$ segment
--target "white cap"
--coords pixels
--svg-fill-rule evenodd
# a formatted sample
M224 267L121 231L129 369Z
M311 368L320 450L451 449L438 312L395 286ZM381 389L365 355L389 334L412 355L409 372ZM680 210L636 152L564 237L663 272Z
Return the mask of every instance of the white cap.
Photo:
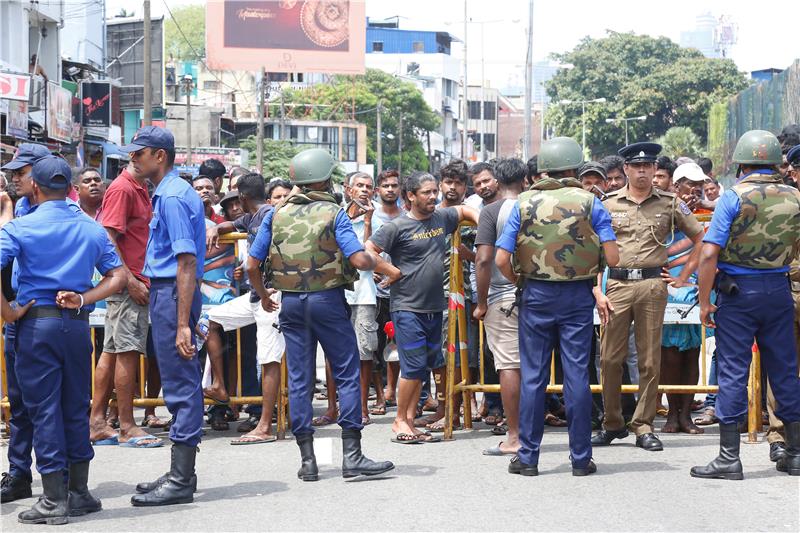
M685 163L678 166L673 175L673 181L676 182L684 178L694 182L703 182L708 179L703 172L701 168L698 164L691 162L693 163Z

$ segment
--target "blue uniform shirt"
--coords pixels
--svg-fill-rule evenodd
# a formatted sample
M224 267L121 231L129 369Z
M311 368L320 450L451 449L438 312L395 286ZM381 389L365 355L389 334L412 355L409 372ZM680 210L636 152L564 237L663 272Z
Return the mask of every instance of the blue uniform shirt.
M363 246L357 237L353 229L351 221L344 210L340 210L335 219L334 228L335 239L345 258L348 258L355 253L364 250ZM272 219L276 210L271 210L264 218L255 240L249 250L249 255L260 261L264 261L268 255L272 237Z
M31 206L30 202L27 197L22 197L17 202L15 206L14 213L15 219L24 216L33 212L37 209L38 205ZM11 286L13 291L16 292L19 286L19 266L16 260L12 266ZM66 198L65 202L70 210L75 213L80 214L85 216L85 214L81 209L79 204L70 198Z
M599 237L601 243L611 241L617 241L611 225L611 219L606 209L600 200L595 197L593 203L591 219L592 227ZM515 252L520 225L520 211L517 201L504 227L502 234L496 243L496 247L501 248L511 253Z
M199 196L190 185L180 178L177 171L173 169L163 179L156 188L152 196L153 214L150 224L150 233L147 244L145 264L142 275L152 278L175 278L177 274L177 256L182 253L197 256L196 279L203 278L205 249L205 219L203 203Z
M92 277L95 267L103 275L122 264L105 230L97 223L85 215L76 213L63 201L48 201L39 205L32 213L9 222L0 230L0 253L3 268L16 259L19 267L19 287L17 299L22 304L36 298L35 306L54 305L57 291L68 290L82 293L92 288ZM84 306L89 312L95 306Z
M715 244L724 250L729 239L731 225L740 211L740 199L733 190L728 189L721 196L714 211L709 229L702 242ZM756 269L719 261L718 269L730 275L743 275L785 273L789 271L789 266L765 269ZM750 175L763 172L757 171L740 177L740 181Z

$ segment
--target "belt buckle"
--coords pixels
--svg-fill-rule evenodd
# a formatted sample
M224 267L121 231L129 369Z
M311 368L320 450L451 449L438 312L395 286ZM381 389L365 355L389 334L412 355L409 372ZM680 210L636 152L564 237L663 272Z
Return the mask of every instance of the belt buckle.
M643 278L643 274L642 269L629 269L628 272L628 280L642 280Z

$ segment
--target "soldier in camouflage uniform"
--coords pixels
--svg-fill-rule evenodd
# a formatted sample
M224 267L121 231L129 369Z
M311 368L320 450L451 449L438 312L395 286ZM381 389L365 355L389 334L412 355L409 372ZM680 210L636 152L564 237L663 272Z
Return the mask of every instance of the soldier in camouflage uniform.
M757 343L776 403L775 414L785 425L786 451L777 462L776 470L800 477L800 383L793 327L794 305L788 276L790 265L800 245L798 230L800 226L800 193L796 188L784 185L776 167L782 163L781 147L776 137L768 131L752 130L742 136L736 146L733 159L739 166L740 180L719 199L701 252L699 274L699 296L701 322L708 327L716 327L719 392L716 404L716 414L720 421L720 454L710 464L691 468L692 477L742 480L743 476L739 454L740 442L737 423L743 420L747 412L747 386L753 338ZM709 301L713 285L717 291L716 307ZM714 312L716 323L710 317Z
M558 342L564 373L564 395L566 404L573 476L585 476L597 471L592 459L591 434L591 398L588 369L592 337L594 300L592 286L599 272L602 254L610 265L616 265L619 253L608 212L593 194L584 190L575 175L583 160L582 148L572 139L561 137L544 142L538 157L539 169L548 173L548 177L537 181L530 190L520 195L497 244L496 265L509 280L519 285L518 276L524 285L519 314L521 379L519 432L521 447L509 466L509 473L536 477L545 415L545 392L549 382L551 353ZM515 273L511 262L512 254L520 274Z
M260 262L268 260L268 272L272 289L266 289L262 284L253 284L267 312L278 308L270 296L279 290L283 294L279 321L286 343L292 430L300 447L302 462L297 476L304 481L317 481L318 473L313 446L312 404L318 341L330 362L340 399L339 424L342 428L343 456L343 476L347 478L363 475L377 475L395 468L391 462L373 462L362 455L360 442L362 425L361 420L359 354L356 336L351 323L344 291L358 276L356 269L371 270L389 276L390 282L400 278L400 271L375 255L365 251L354 232L349 218L330 192L330 177L337 164L325 149L309 149L292 158L290 173L295 188L285 202L266 215L249 253L248 272L253 280L258 278Z
M786 442L784 423L775 415L776 404L774 395L768 382L767 393L767 405L770 424L765 438L770 445L770 460L776 462L785 456ZM794 303L794 330L795 346L798 352L798 363L800 367L800 249L790 265L789 275ZM795 187L797 187L797 181L800 177L800 144L790 149L786 155L786 159L790 166L789 174Z

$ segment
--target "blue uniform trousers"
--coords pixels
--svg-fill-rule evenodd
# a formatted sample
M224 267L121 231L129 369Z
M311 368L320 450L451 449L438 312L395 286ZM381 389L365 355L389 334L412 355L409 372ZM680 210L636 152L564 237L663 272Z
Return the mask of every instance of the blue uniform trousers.
M716 305L716 350L719 391L716 402L716 415L724 425L743 420L747 412L747 397L746 390L752 356L751 351L754 338L760 351L761 363L767 374L777 405L776 416L786 423L800 421L800 390L794 333L794 304L786 274L753 275L733 276L739 288L737 295L719 294Z
M342 428L361 430L360 373L360 362L356 336L350 320L350 311L345 299L343 287L308 293L283 292L279 322L286 344L290 414L292 431L296 435L312 434L314 430L311 423L313 415L312 404L316 371L317 343L321 346L330 365L339 396L339 424Z
M201 441L204 405L201 381L202 370L197 356L188 361L180 356L175 345L177 326L177 288L175 279L152 279L150 291L150 316L153 342L161 376L164 401L173 418L173 422L170 428L170 439L175 443L187 446L197 446ZM201 298L199 287L196 286L189 319L189 327L193 334L201 311Z
M33 438L33 425L23 402L21 391L14 367L16 356L15 348L16 330L16 323L6 323L5 328L5 359L7 382L7 390L11 416L9 421L10 435L8 450L9 474L17 478L31 480L31 458Z
M564 374L564 396L567 420L569 424L569 443L573 466L577 468L585 468L591 458L591 411L592 403L589 383L588 368L593 327L593 312L594 302L591 280L568 282L559 282L528 280L524 288L519 315L519 340L521 363L520 419L519 424L521 447L518 453L521 463L537 465L544 428L546 386L549 382L552 351L558 343Z
M62 317L23 319L17 323L16 358L14 366L23 401L33 426L33 447L36 453L37 470L41 475L67 470L70 463L90 461L94 454L89 438L89 412L91 381L91 356L92 348L88 321L74 318L74 311L62 310Z

